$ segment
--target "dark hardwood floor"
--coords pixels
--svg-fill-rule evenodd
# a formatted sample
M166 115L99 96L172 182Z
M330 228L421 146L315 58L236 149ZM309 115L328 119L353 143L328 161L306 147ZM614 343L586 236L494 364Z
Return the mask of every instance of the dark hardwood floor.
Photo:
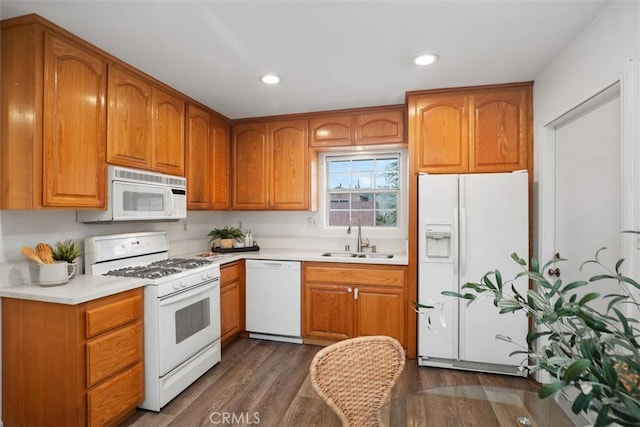
M308 371L311 360L320 347L309 345L300 345L244 338L240 338L223 348L222 361L157 413L140 409L121 425L134 427L235 425L286 426L341 426L338 418L328 406L316 395L309 382ZM515 395L538 390L538 384L533 380L515 377L435 368L418 367L416 360L407 360L404 371L393 389L392 400L416 391L427 389L451 390L458 386L479 386L489 390L493 387L512 388ZM514 417L501 415L500 405L486 403L481 409L470 406L467 400L461 400L459 404L452 404L452 398L446 394L433 397L426 422L411 420L411 425L435 426L457 426L461 425L492 426L504 425L512 427L516 425ZM551 399L543 401L544 420L539 421L538 426L565 426L573 425ZM464 422L451 415L455 412L465 411Z

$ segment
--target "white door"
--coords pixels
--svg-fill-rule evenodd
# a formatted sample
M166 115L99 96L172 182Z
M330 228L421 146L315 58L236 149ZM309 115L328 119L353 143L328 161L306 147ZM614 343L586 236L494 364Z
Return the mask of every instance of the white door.
M621 110L619 90L615 87L613 92L606 92L592 102L582 114L556 126L555 131L555 161L556 165L555 210L555 252L568 260L558 264L560 276L564 283L588 278L603 272L588 264L579 272L580 265L586 260L593 259L597 250L602 247L607 247L600 257L608 267L613 267L618 259L622 257L622 197ZM615 283L608 286L598 281L595 285L598 292L615 291ZM581 292L591 292L595 288L589 287ZM606 302L600 306L606 308Z
M504 282L511 280L523 270L510 256L514 253L527 260L529 251L528 174L524 172L461 175L459 184L460 202L460 286L468 282L479 282L487 272L499 270ZM523 356L508 356L514 351L522 349L518 346L526 347L526 335L528 331L528 322L524 312L500 314L491 297L486 297L468 305L464 302L460 302L460 360L516 366L523 362ZM515 284L520 294L526 293L528 281L521 277ZM498 339L496 335L508 336L520 346ZM510 284L504 288L509 293Z
M441 307L430 313L430 324L428 314L418 315L418 356L450 360L456 360L458 356L458 300L440 295L443 290L457 292L459 288L457 244L458 227L458 175L419 175L418 188L418 215L419 219L418 254L419 259L418 272L418 298L422 304L442 304ZM440 323L444 320L445 327Z

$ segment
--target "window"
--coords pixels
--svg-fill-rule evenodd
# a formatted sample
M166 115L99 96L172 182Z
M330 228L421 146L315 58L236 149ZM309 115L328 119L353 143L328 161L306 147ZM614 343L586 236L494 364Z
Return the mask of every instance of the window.
M400 203L400 153L383 153L379 154L340 156L326 156L326 181L328 226L348 226L351 220L358 219L362 226L375 227L398 227L398 207Z

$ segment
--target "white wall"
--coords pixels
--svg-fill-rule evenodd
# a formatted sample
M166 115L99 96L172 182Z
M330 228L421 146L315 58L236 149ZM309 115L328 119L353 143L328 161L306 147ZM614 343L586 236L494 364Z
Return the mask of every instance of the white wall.
M625 125L624 131L631 140L632 151L625 153L624 161L629 162L629 182L625 186L625 196L630 201L632 212L628 225L635 229L640 229L640 214L632 206L640 206L640 182L633 172L640 166L640 151L638 141L638 133L640 118L636 112L640 111L640 92L638 88L638 60L640 53L640 2L632 1L614 1L593 21L549 64L539 74L535 80L534 89L534 166L536 231L542 230L540 218L545 209L551 209L540 202L539 194L542 172L546 173L542 148L545 125L591 97L619 79L629 79L622 84L628 96L623 107L630 119ZM549 254L540 253L540 247L543 239L550 239L549 233L544 235L536 234L535 239L536 256L546 260ZM628 263L637 269L626 271L638 278L638 252ZM594 195L594 203L597 203L597 195Z

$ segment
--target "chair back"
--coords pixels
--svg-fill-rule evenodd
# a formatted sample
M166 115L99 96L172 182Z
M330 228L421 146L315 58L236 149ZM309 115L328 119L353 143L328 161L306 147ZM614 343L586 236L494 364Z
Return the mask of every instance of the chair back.
M310 368L310 381L315 391L339 416L344 426L377 425L378 410L388 401L393 386L404 368L406 357L404 350L398 341L389 336L365 336L341 341L323 348L314 356Z

